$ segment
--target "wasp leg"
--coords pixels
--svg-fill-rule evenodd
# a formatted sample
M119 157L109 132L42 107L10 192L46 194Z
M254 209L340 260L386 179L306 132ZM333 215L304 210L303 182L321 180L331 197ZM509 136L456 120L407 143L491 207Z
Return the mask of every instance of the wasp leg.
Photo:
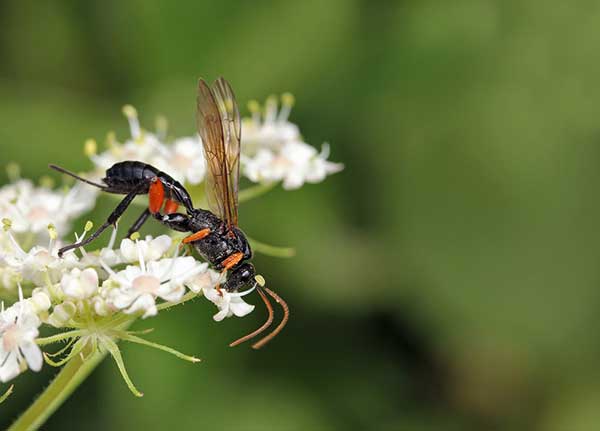
M138 231L147 220L151 213L150 211L147 207L141 214L131 227L129 229L127 233L127 238L130 238L132 234Z
M241 252L235 252L229 256L221 262L221 266L225 269L223 270L226 271L232 268L238 264L243 258L245 253Z
M115 209L109 216L106 222L101 225L98 229L87 238L80 242L63 247L58 252L58 254L61 258L66 251L85 246L94 240L105 230L110 226L115 224L131 203L141 189L140 187L127 194L123 200L118 205Z
M149 211L154 214L159 212L164 203L165 193L164 187L162 181L158 177L154 177L151 181L149 188L148 194L149 198Z
M171 229L181 232L190 232L189 223L190 219L188 215L180 213L172 213L163 215L159 213L154 214L154 216L157 220Z
M244 256L244 252L235 252L223 260L220 265L223 267L219 279L220 280L224 279L224 277L227 271L235 266L242 260ZM221 289L221 283L219 282L215 287L220 296L223 296Z
M209 228L205 228L201 230L184 238L182 241L185 244L202 239L210 234L210 230Z
M165 214L171 214L176 212L180 204L176 201L171 199L167 199L164 206L164 210Z

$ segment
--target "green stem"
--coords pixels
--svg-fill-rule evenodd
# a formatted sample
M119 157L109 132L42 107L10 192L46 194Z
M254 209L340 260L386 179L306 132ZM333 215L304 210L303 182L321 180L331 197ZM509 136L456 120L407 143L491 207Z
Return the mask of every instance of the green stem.
M295 249L290 247L283 247L275 246L260 242L252 238L248 237L251 247L253 251L269 256L275 257L286 258L293 257L295 254Z
M102 352L97 351L92 353L91 343L90 342L82 352L87 359L83 361L80 354L75 357L64 366L51 383L35 401L12 425L8 431L26 431L39 429L45 422L62 404L88 376L97 366L106 355L107 352Z
M241 203L257 197L262 195L274 188L278 184L275 182L270 182L268 183L262 183L239 191L238 196L238 201Z
M7 431L27 431L39 429L45 422L66 400L100 363L108 353L106 350L101 351L88 342L81 352L72 358L61 370L50 384L39 397L11 426ZM116 327L121 331L125 331L137 320L135 316L122 316L115 319L111 319L106 322L112 327ZM128 384L133 387L124 369L118 350L114 341L107 339L113 355L117 354L116 361ZM71 336L80 336L80 330L74 330L43 339L40 344L62 340ZM167 309L195 298L198 294L189 291L181 300L174 303L163 303L158 306L159 310ZM152 347L156 347L193 362L198 362L196 358L186 356L175 350L144 341L143 343ZM126 338L137 338L130 335ZM139 341L128 339L128 341Z
M100 363L108 353L106 350L100 351L95 343L89 341L79 354L72 358L61 370L50 384L25 412L12 424L8 431L27 431L39 429L52 414L57 410ZM122 323L118 329L125 331L132 325L135 320L130 318L130 320Z
M4 402L12 393L14 388L14 385L11 385L5 393L1 396L0 397L0 404Z

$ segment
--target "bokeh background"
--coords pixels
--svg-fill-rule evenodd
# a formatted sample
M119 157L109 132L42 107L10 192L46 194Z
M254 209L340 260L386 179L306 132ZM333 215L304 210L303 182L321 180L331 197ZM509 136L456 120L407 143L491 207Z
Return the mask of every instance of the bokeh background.
M241 207L241 225L251 236L270 243L297 247L297 257L288 260L257 256L255 264L292 306L293 318L284 333L263 351L227 347L228 342L263 322L262 310L245 319L214 323L212 305L200 300L137 325L157 328L151 338L202 357L205 362L194 366L140 346L122 346L130 374L145 396L138 400L129 393L112 361L105 361L43 429L382 430L591 430L600 428L600 246L598 186L600 179L600 3L593 1L525 0L414 0L392 1L310 0L294 2L153 1L31 2L0 1L0 163L20 162L24 176L40 178L50 161L83 170L91 168L81 150L86 137L101 141L110 129L123 139L129 132L119 109L126 103L135 104L148 127L158 113L168 116L172 135L188 135L194 132L194 92L197 76L229 78L241 102L289 90L298 100L291 118L313 145L331 142L333 160L344 162L347 168L322 184L287 193L279 189ZM26 373L16 381L16 392L0 409L0 426L5 427L45 385L55 371L46 366L41 374ZM109 213L113 200L102 199L93 216L97 222Z

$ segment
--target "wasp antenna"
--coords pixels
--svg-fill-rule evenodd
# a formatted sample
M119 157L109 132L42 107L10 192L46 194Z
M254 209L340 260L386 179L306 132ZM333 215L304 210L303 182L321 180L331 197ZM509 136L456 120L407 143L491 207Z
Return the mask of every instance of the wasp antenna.
M233 342L228 346L234 347L258 335L264 331L272 324L274 316L273 308L268 298L264 292L262 287L258 286L257 289L261 297L265 304L268 311L268 317L266 322L259 328L251 333L244 336Z
M66 169L59 166L53 164L49 164L48 167L59 172L70 176L78 180L91 185L97 187L101 189L105 189L108 188L104 185L91 181L80 176Z
M274 292L268 288L264 287L267 292L276 302L280 304L284 312L282 320L278 326L269 334L260 340L256 343L252 345L252 349L259 349L262 347L276 336L278 335L288 322L290 313L289 308L286 302L278 295Z

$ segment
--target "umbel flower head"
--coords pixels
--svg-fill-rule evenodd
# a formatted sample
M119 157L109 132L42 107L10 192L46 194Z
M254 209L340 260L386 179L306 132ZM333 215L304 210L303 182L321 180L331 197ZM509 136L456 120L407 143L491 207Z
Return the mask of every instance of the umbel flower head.
M220 321L231 316L244 317L255 309L243 299L255 288L242 292L228 292L219 288L226 274L216 272L206 263L191 255L180 255L180 245L177 234L141 237L137 233L118 242L116 225L105 247L95 246L100 240L92 242L87 248L72 249L60 257L58 251L64 245L84 239L94 227L89 221L81 233L72 233L72 221L93 209L99 195L97 189L81 183L55 188L47 181L39 186L19 176L13 168L12 182L0 188L0 300L4 300L0 308L0 382L8 382L26 370L39 371L45 362L52 366L61 366L76 357L88 358L98 352L105 352L111 355L129 389L136 395L142 396L130 379L117 343L127 341L162 350L188 361L199 362L197 358L143 338L143 333L129 331L129 326L139 318L146 319L202 295L218 308L213 320ZM329 147L325 144L320 152L304 141L297 126L288 120L294 98L286 94L281 99L281 108L275 98L269 98L263 108L256 102L250 102L251 117L242 121L241 171L250 182L261 183L257 188L281 183L284 189L298 188L306 182L315 183L342 169L342 165L328 161ZM129 123L131 136L121 143L112 134L107 138L108 147L99 153L95 140L85 142L85 152L96 168L85 175L93 180L102 177L106 169L119 161L134 160L146 162L169 174L189 187L204 182L206 169L202 145L198 136L167 139L166 122L161 120L155 133L142 129L135 108L126 105L123 111ZM67 343L53 353L46 350L54 343ZM42 326L52 334L39 337ZM10 392L0 390L1 403Z
M250 102L249 107L252 113L252 118L244 120L242 132L242 162L244 175L253 182L283 182L283 189L296 189L302 186L305 182L316 183L323 181L327 175L342 171L343 164L328 162L329 146L324 144L320 153L313 147L304 142L296 125L287 120L294 102L292 94L284 94L281 99L283 107L279 111L276 97L269 97L265 104L264 115L261 115L261 108L257 101Z
M0 309L0 382L9 381L27 369L39 371L42 365L42 353L39 346L69 340L67 347L54 354L43 354L47 363L54 366L62 365L85 349L108 351L116 360L128 386L136 395L140 394L130 381L115 341L124 340L164 350L184 359L194 362L198 360L167 347L151 342L123 329L138 316L145 318L154 316L160 311L191 299L202 293L198 288L199 277L204 280L202 287L208 292L215 291L216 273L208 268L208 264L197 260L191 256L177 256L179 248L166 234L155 238L148 236L141 241L136 234L132 239L123 239L118 249L113 249L117 230L114 230L108 246L91 253L83 249L78 253L72 250L59 259L56 248L62 243L57 238L56 230L51 226L47 232L50 237L48 247L36 246L29 251L24 250L13 233L10 221L6 220L1 235L11 246L10 251L5 251L0 266L0 270L15 271L18 281L26 284L31 296L25 299L19 286L20 299L9 307ZM39 338L38 328L44 324L67 331L44 338ZM85 231L76 237L81 239L94 227L88 222ZM251 312L253 307L238 299L237 303ZM229 309L229 305L222 301L220 310ZM64 354L64 358L57 361L51 358ZM226 311L227 316L234 315Z

